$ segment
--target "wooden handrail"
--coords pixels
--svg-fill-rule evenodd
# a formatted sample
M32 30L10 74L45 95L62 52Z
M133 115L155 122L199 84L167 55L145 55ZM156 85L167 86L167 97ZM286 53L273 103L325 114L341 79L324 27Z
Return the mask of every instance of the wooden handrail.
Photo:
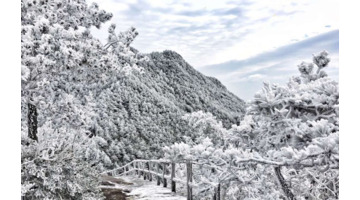
M193 198L192 192L192 188L200 186L198 184L194 184L192 178L193 180L193 169L192 165L199 165L207 167L214 169L214 167L209 165L205 163L199 163L195 161L189 160L182 160L174 162L167 160L162 159L158 160L152 160L136 159L118 168L102 172L101 174L107 174L113 176L118 176L130 174L135 174L139 176L139 179L142 175L145 181L147 179L152 182L153 175L157 181L157 185L160 185L161 180L163 183L163 187L167 187L167 179L170 179L171 188L170 188L172 192L176 192L176 182L181 184L186 185L187 191L187 199L192 200ZM186 164L186 170L187 176L185 181L175 177L176 164ZM214 194L214 199L220 200L220 184L218 184L216 188L214 188L215 193ZM167 167L170 163L171 170L170 175L167 175ZM155 168L150 165L156 164ZM162 169L160 174L160 164ZM154 168L157 171L153 171ZM223 170L217 169L221 171Z

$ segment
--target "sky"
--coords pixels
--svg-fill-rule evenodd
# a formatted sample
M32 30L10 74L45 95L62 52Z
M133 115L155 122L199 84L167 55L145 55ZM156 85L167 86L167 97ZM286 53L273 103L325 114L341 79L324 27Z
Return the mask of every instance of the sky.
M297 66L303 61L308 62L312 62L312 55L320 52L326 50L329 54L331 60L326 70L325 70L328 75L329 76L337 81L339 80L338 74L339 74L339 30L333 30L298 42L283 46L271 51L258 54L258 55L242 60L233 60L219 64L211 65L199 68L198 70L204 74L216 77L233 93L245 100L250 100L257 91L261 90L263 82L282 84L286 84L290 77L299 75Z
M107 35L107 29L111 23L116 23L118 31L123 31L132 26L138 30L139 35L131 45L144 53L169 49L178 52L191 66L208 76L213 76L217 78L232 92L245 100L249 100L261 87L263 81L284 83L293 75L297 75L297 66L302 60L311 61L312 55L322 50L328 50L332 61L327 73L333 78L338 79L339 20L338 7L339 2L334 0L221 0L215 1L203 0L91 0L89 2L97 2L101 8L113 13L114 17L99 30L93 29L93 34L105 43Z

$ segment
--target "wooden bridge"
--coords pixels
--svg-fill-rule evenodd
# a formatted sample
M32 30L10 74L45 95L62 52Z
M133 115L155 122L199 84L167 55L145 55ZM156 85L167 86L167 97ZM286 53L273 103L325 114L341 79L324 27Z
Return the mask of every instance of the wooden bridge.
M186 187L186 200L193 200L193 189L199 186L193 183L193 165L200 165L203 167L208 167L210 171L214 168L208 165L188 160L173 162L166 160L142 160L138 159L131 162L121 167L111 170L103 172L102 175L105 175L115 177L124 177L126 176L137 177L151 182L155 180L158 187L168 188L168 179L170 184L169 191L174 195L177 191L177 184L180 184ZM185 164L186 168L186 180L175 177L176 167L177 164ZM213 200L220 200L220 183L214 189Z

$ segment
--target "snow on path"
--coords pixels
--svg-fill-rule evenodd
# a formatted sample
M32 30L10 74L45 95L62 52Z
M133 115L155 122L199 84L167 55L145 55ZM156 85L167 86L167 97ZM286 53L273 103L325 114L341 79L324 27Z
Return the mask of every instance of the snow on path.
M106 186L108 188L116 188L120 189L124 191L131 191L125 195L129 196L125 199L132 200L186 200L186 197L180 195L175 193L172 193L169 187L165 188L160 185L161 186L156 185L156 181L149 182L151 181L141 179L134 176L121 176L119 178L126 182L130 183L134 183L132 185L116 184L112 187Z

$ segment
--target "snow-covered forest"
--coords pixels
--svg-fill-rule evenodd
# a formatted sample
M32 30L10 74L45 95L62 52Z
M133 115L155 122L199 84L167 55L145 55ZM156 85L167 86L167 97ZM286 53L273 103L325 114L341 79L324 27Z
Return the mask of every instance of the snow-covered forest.
M250 102L246 103L226 89L217 79L203 75L190 66L178 53L168 50L144 54L130 45L139 34L133 26L126 30L117 30L115 24L109 25L107 44L92 36L90 27L100 28L102 24L111 20L113 14L101 9L96 3L89 4L84 0L21 0L21 196L25 199L105 199L99 187L101 172L121 166L135 159L191 160L211 166L214 170L210 174L207 170L197 169L193 178L200 188L195 196L199 199L213 198L213 188L220 184L222 188L222 199L338 199L339 190L339 94L338 83L327 76L326 69L330 61L329 53L325 51L314 54L312 63L301 62L297 67L300 75L290 78L286 85L266 83Z

